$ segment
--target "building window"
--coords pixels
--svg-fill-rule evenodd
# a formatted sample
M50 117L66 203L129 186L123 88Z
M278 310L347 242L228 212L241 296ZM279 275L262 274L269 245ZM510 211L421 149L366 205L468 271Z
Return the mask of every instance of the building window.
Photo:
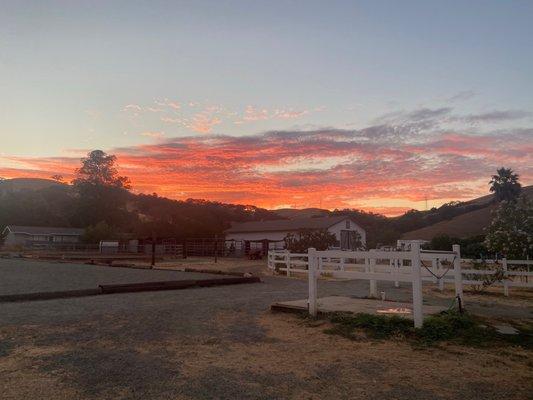
M350 229L350 221L348 220L346 220L345 227L346 225L346 229Z

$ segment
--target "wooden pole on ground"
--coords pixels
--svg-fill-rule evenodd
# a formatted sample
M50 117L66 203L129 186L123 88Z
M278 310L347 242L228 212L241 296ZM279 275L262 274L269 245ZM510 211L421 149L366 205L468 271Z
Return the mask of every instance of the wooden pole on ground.
M217 263L218 254L218 235L215 235L214 248L214 263Z
M308 273L309 283L308 304L308 308L309 314L313 317L317 317L317 276L316 278L317 261L316 248L308 248Z
M152 234L152 246L151 263L151 268L154 268L155 266L155 261L156 243L156 237L154 231Z

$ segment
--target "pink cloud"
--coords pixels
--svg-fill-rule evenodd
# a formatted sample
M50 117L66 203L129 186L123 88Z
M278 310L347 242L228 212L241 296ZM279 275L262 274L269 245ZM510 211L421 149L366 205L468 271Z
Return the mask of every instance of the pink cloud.
M425 197L438 203L453 200L464 200L489 193L487 183L491 174L501 165L512 167L520 173L524 184L533 183L533 141L530 129L480 135L456 132L432 133L416 144L406 143L396 137L396 131L383 126L359 130L280 131L241 137L220 135L171 138L156 143L113 149L109 151L117 155L121 174L131 177L135 191L154 192L173 198L204 198L213 200L251 204L272 208L282 204L297 207L323 206L329 208L352 207L356 204L366 204L366 209L393 214L410 207L404 204L395 206L394 201L421 202ZM11 156L10 161L18 167L0 168L0 176L35 176L48 177L57 173L70 177L79 163L79 157L26 158ZM198 132L207 133L221 121L207 114L199 113L196 118L185 122Z

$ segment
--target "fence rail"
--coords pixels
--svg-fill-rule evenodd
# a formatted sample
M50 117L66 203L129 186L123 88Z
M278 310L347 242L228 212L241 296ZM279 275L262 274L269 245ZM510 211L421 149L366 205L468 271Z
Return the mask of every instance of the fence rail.
M369 263L373 263L373 273L380 274L372 279L387 281L393 281L398 285L402 280L403 274L410 274L412 257L409 251L396 252L371 250L367 252L363 251L352 252L348 251L328 250L326 251L317 251L317 268L320 274L335 273L336 277L348 279L362 279L360 273L367 273ZM462 285L483 285L491 278L498 278L491 285L502 287L505 295L509 295L508 287L533 288L533 260L487 260L465 259L460 258ZM421 267L421 278L423 282L436 283L442 291L445 284L455 283L456 279L453 264L457 255L453 252L422 251L420 253ZM271 250L268 254L268 267L273 270L286 272L287 276L296 273L308 274L308 253L291 253L285 250ZM475 263L483 263L487 268L481 269L471 267Z
M295 253L274 250L268 252L268 267L274 270L286 272L289 277L293 273L304 273L308 275L309 289L308 303L310 315L317 315L317 288L318 276L326 274L335 278L368 280L370 285L370 297L377 297L377 281L394 281L397 287L401 281L411 283L413 295L413 316L415 327L421 327L423 322L422 307L422 288L423 282L437 283L442 291L445 283L453 283L456 297L464 305L463 284L485 284L487 277L493 278L490 283L503 286L505 296L509 296L509 287L533 288L533 283L529 278L533 273L529 271L533 261L525 260L509 260L503 259L499 262L489 263L490 268L483 269L471 268L463 269L463 265L473 265L472 260L461 259L459 245L454 245L451 252L422 251L417 243L413 243L408 251L386 251L380 250L358 251L344 251L332 250L320 251L310 248L307 253Z

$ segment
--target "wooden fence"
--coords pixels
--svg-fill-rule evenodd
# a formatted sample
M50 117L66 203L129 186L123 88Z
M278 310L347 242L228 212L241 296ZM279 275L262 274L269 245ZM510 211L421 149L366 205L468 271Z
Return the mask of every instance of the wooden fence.
M461 259L462 285L482 285L492 278L499 277L491 285L502 287L504 295L508 296L510 287L533 288L533 260L508 260L504 258L499 260ZM452 264L455 252L437 252L421 250L422 281L437 284L440 290L444 290L445 283L454 283L455 277ZM355 260L349 252L342 251L335 258L331 250L326 255L322 252L318 252L318 269L321 274L333 271L357 271L363 269L367 261L362 253L367 253L361 251ZM308 253L292 253L282 250L273 250L268 252L268 267L273 270L286 272L287 276L296 273L308 273ZM398 258L384 258L376 263L375 268L381 272L406 272L410 267L409 263L403 262ZM473 268L477 264L481 265L485 268ZM388 260L387 265L382 262ZM377 250L369 250L373 253ZM398 287L399 282L395 282ZM386 254L392 253L387 251Z
M380 250L358 251L345 251L335 250L317 251L309 248L308 253L291 253L287 251L268 251L268 267L273 270L285 271L289 277L293 273L302 273L309 274L309 310L311 314L316 315L316 278L321 275L344 279L359 279L370 280L370 297L378 297L377 281L393 281L397 287L402 282L411 283L413 291L413 312L416 326L421 326L421 312L422 286L424 282L437 284L442 291L446 282L454 285L456 295L464 304L463 293L463 285L483 285L489 280L492 285L502 286L505 296L509 295L509 287L533 288L533 274L530 270L533 265L533 260L484 260L483 269L472 267L480 260L461 259L459 245L454 245L453 250L448 252L420 250L419 244L413 244L408 251L386 251Z

